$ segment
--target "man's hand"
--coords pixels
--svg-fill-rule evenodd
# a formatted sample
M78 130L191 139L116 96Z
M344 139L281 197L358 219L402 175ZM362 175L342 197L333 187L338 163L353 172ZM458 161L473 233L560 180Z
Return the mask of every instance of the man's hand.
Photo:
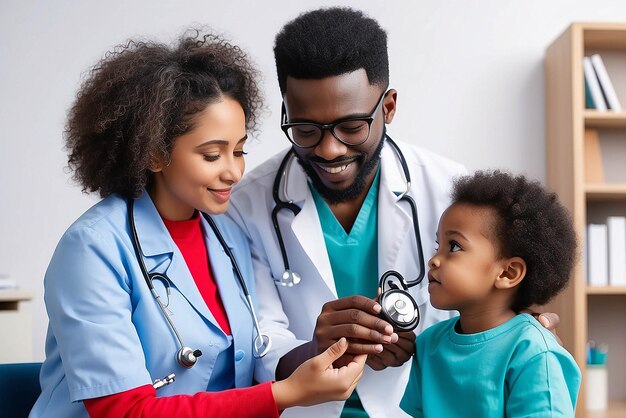
M370 366L374 371L382 370L388 367L396 367L400 366L410 359L415 351L415 340L416 336L412 331L406 332L398 333L399 340L394 344L385 344L381 353L373 354L369 355L366 364Z
M560 317L555 313L546 312L540 314L536 313L532 313L533 316L548 330L553 333L560 345L563 345L561 339L558 337L556 328L560 322Z
M563 346L561 339L558 337L556 329L560 321L560 317L555 313L548 312L540 313L534 312L528 309L525 309L520 312L525 313L532 315L535 319L555 336L559 344Z
M398 340L398 335L393 332L393 327L387 322L376 316L381 310L381 306L374 300L361 296L355 295L328 302L323 307L317 320L313 338L318 354L324 351L342 337L346 337L349 344L345 355L335 362L335 367L339 367L350 362L355 354L379 354L383 352L383 345L395 344Z

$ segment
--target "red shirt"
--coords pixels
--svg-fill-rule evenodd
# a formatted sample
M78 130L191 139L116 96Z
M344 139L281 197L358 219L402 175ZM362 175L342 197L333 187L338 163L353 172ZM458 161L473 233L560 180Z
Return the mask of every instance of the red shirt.
M222 329L227 335L231 335L230 325L216 284L212 276L208 254L200 221L201 217L197 215L190 220L184 221L171 221L163 218L163 220L174 241L181 252L199 290L209 309Z

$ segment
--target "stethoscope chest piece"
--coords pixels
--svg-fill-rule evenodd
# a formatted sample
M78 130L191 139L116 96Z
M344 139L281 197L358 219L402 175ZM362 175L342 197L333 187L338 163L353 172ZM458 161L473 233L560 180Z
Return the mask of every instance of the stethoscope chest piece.
M396 331L410 331L416 328L420 319L418 307L415 301L405 290L397 289L391 289L381 294L380 300L380 304L382 308L381 313L384 319L391 323Z
M264 334L259 334L254 340L254 357L258 359L263 357L267 354L271 347L271 340L268 335Z
M182 366L186 368L191 368L196 363L198 358L202 355L202 351L198 349L194 350L188 347L184 346L177 351L176 358L178 363Z
M295 285L299 284L301 280L301 276L297 273L290 270L285 270L279 280L275 280L276 282L282 286L287 287L292 287Z
M382 308L379 315L393 326L394 330L402 332L411 331L416 328L420 320L418 305L408 291L408 286L405 280L400 273L390 270L385 273L381 278L379 283L381 291L379 298L379 302ZM401 284L398 287L397 283Z

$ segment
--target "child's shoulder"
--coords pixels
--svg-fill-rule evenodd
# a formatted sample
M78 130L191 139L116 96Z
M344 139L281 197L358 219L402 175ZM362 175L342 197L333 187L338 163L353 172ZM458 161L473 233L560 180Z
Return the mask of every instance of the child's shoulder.
M514 319L516 325L505 341L510 351L510 357L521 364L525 364L538 356L543 356L547 355L558 359L562 363L576 363L570 353L558 342L556 336L542 325L532 316L528 314L519 314Z
M552 351L556 349L561 350L563 349L558 342L554 334L548 330L531 315L527 314L519 314L513 319L516 323L516 336L518 343L522 344L527 348L533 347L538 352Z
M459 318L458 316L436 323L427 328L418 335L416 341L417 344L423 344L428 341L438 340L444 336L449 333L450 329L453 329L455 325Z

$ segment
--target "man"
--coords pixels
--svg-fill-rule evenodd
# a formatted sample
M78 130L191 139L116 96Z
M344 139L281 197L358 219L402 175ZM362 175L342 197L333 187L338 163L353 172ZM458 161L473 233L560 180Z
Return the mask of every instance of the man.
M467 171L460 165L421 149L400 143L398 153L390 142L385 128L395 117L397 92L388 88L389 76L386 33L376 21L355 10L343 8L331 8L308 12L288 23L277 36L274 49L279 83L283 99L282 127L292 144L297 164L287 163L281 168L286 152L282 152L248 174L233 192L229 214L244 229L250 240L254 261L261 330L272 336L273 344L267 358L278 379L288 376L296 366L345 335L350 342L348 353L369 353L365 373L352 397L347 401L285 411L284 417L397 417L408 416L398 407L409 376L409 359L413 352L415 335L431 325L450 317L451 313L437 310L430 305L426 279L409 289L418 306L421 318L415 332L394 332L390 323L377 316L381 307L376 300L380 277L385 271L396 270L409 282L416 282L426 268L419 260L434 253L437 221L448 203L452 178ZM296 285L287 273L285 284L280 282L286 269L299 274L301 281ZM418 217L412 216L411 206L403 196L409 186L408 195L416 202ZM278 203L276 229L271 217ZM402 164L404 158L410 179L410 185Z

